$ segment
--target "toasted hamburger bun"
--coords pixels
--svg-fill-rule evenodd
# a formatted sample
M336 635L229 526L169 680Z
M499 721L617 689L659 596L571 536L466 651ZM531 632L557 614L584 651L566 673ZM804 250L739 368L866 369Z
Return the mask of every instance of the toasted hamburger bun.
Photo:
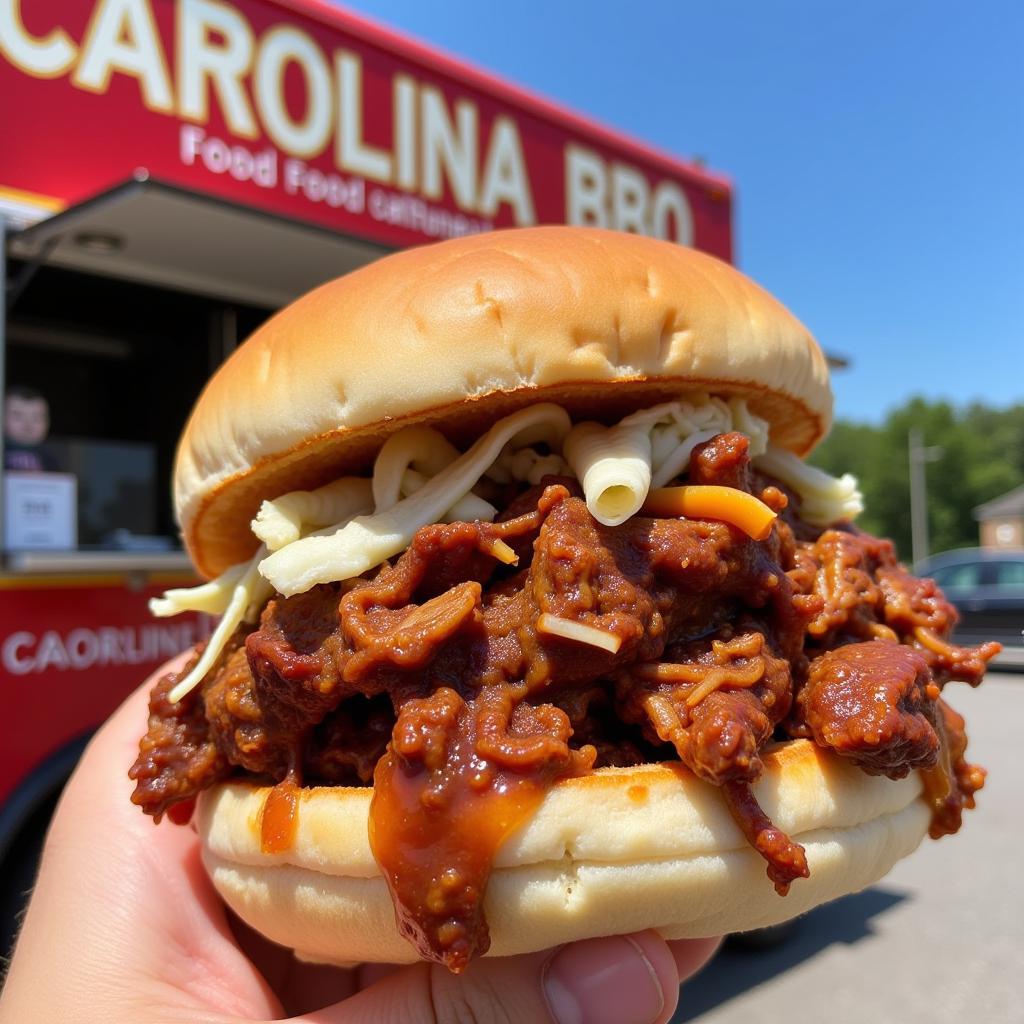
M574 417L616 419L632 410L705 389L745 396L751 409L770 422L772 441L803 456L826 434L833 409L826 360L808 330L775 299L730 265L673 243L596 229L543 227L478 235L399 252L318 288L281 311L236 350L210 381L192 413L178 449L174 483L176 510L187 549L201 574L211 577L252 556L257 543L247 526L263 500L297 489L311 489L345 474L365 471L388 434L414 423L436 424L457 444L472 441L498 419L532 402L549 401L563 405Z
M547 795L532 819L500 847L484 901L491 938L490 957L525 953L584 938L654 928L668 939L709 936L776 924L878 880L926 836L930 815L917 772L900 781L873 777L804 739L764 750L765 773L752 789L773 822L806 848L810 878L795 880L787 897L779 898L765 873L764 863L734 824L718 789L699 780L678 763L601 769L588 776L560 782ZM296 838L288 852L270 855L260 852L261 816L269 788L234 781L214 788L201 799L198 816L206 867L218 892L241 918L271 940L294 949L304 959L341 964L369 961L404 963L417 959L415 949L398 933L391 896L373 858L367 836L370 788L318 788L301 790Z

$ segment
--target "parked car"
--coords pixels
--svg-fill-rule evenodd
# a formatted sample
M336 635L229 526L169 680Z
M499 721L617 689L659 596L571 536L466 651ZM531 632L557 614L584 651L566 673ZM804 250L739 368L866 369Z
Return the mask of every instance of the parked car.
M1024 658L1024 550L1016 551L979 548L965 548L937 554L916 565L917 575L933 577L958 610L962 617L954 632L955 641L965 644L974 644L990 640L998 640L1003 644L1009 657Z

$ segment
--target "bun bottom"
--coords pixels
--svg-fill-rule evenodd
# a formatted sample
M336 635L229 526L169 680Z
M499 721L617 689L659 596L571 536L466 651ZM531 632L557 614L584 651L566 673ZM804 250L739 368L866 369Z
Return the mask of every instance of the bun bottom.
M927 832L930 816L916 773L898 782L870 776L806 741L792 741L765 754L766 771L753 790L772 821L805 847L811 876L794 882L787 897L779 897L767 877L765 862L749 847L728 813L719 792L676 764L605 770L554 786L531 821L502 845L484 899L493 957L531 952L578 939L654 928L668 939L710 936L780 923L825 902L872 884L915 848ZM416 951L398 934L390 893L373 860L365 832L371 794L369 789L320 788L302 791L295 842L285 854L260 853L260 817L268 789L235 782L217 787L202 799L198 817L206 867L218 892L241 918L271 940L294 949L303 959L342 964L372 961L404 963L417 960Z

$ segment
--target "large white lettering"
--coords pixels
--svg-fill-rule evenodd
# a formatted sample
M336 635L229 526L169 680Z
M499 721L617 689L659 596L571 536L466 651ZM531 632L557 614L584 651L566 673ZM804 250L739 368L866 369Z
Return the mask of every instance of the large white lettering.
M643 234L649 233L648 208L650 191L647 180L639 170L624 164L614 164L611 173L611 225L614 229Z
M177 80L180 115L201 124L208 121L208 84L214 90L225 119L232 132L245 138L257 138L259 133L243 81L251 67L255 46L254 38L247 21L231 6L210 0L178 0Z
M334 55L338 82L339 120L336 135L336 158L339 168L386 183L390 182L392 173L391 157L387 152L369 145L363 140L363 85L362 62L356 55L345 51L339 51Z
M490 148L483 174L483 180L479 205L479 212L486 216L493 216L501 204L508 203L512 208L518 226L524 226L536 223L533 200L518 130L513 119L500 115L495 121L492 131Z
M582 147L570 144L565 151L565 167L566 219L569 224L608 227L608 215L606 207L607 184L604 163L598 155Z
M179 152L182 163L266 188L282 188L311 202L362 213L395 226L431 224L430 237L464 233L503 217L521 226L538 222L535 194L517 118L506 112L485 120L475 97L416 78L410 69L387 73L377 64L365 70L361 54L351 49L324 47L322 38L280 18L255 32L247 16L230 0L176 0L173 41L161 37L154 16L155 0L92 0L88 26L80 43L55 19L24 23L25 0L0 0L0 53L29 75L46 78L68 74L74 87L103 94L117 75L135 79L143 103L152 110L180 117ZM564 150L565 219L570 223L605 226L692 243L693 219L687 195L678 183L572 142ZM311 166L312 161L329 152L334 167ZM398 187L401 193L375 189L375 184ZM266 137L262 147L239 143ZM439 209L447 205L452 216L440 217ZM167 68L173 45L173 74Z
M457 101L455 105L456 123L452 122L447 105L440 91L432 87L422 87L421 94L422 185L424 194L433 199L441 199L443 192L443 178L447 178L457 203L464 208L475 209L478 142L478 116L475 105L467 101Z
M0 661L7 672L17 675L24 674L31 671L33 662L28 653L37 641L35 635L26 631L18 631L6 637L0 649Z
M69 36L62 28L55 27L43 37L34 37L27 32L21 17L21 0L3 0L0 4L0 51L14 64L22 70L36 77L45 78L57 77L66 73L72 66L78 54L77 48Z
M257 102L263 123L275 145L296 156L309 157L317 155L325 149L330 139L332 106L332 84L330 71L319 47L308 35L293 27L277 27L266 34L261 43L256 64L255 87ZM288 63L294 63L304 75L306 90L305 116L299 120L293 120L285 101L284 74Z
M417 126L417 87L415 81L407 75L399 74L394 79L393 124L396 164L396 183L400 188L410 191L416 188L418 167L416 150Z
M650 227L650 231L655 237L672 238L685 245L692 245L694 236L692 208L684 192L676 183L669 180L663 180L658 184L653 195Z
M40 635L23 629L5 636L0 646L0 662L5 672L16 677L52 671L81 671L108 666L151 664L165 660L190 647L208 634L209 630L194 620L170 624L151 624L123 627L106 626L97 628L77 627L65 633L55 630L45 630Z
M693 224L692 211L685 193L674 181L662 180L652 189L647 176L634 166L619 162L609 165L597 152L571 144L565 151L566 219L569 224L602 226L672 240L685 245L693 245Z
M100 93L106 92L112 74L116 71L138 78L144 103L149 107L162 112L173 112L174 101L169 74L165 63L157 29L147 0L101 0L96 7L85 36L80 60L73 76L73 82L81 88Z

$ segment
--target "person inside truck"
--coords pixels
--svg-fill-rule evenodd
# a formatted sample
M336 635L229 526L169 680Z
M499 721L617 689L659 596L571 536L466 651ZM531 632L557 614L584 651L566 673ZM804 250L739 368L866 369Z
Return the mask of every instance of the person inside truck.
M50 426L50 413L49 404L45 396L34 388L22 385L16 385L7 389L4 399L4 470L28 472L56 472L59 468L55 458L45 445Z

